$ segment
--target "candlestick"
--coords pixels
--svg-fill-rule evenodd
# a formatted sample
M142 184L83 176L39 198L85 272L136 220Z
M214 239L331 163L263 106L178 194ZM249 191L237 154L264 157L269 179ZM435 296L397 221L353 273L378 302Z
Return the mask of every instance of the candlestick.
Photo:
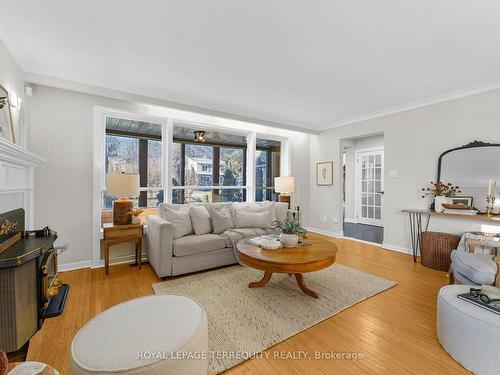
M495 196L493 195L487 195L486 200L487 201L486 212L487 216L489 217L493 216L494 212Z

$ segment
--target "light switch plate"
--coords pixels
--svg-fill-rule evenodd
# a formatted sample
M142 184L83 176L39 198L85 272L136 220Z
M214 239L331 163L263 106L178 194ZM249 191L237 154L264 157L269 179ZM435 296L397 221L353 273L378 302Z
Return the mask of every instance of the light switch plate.
M398 174L398 171L396 170L389 170L389 177L392 178L397 178Z

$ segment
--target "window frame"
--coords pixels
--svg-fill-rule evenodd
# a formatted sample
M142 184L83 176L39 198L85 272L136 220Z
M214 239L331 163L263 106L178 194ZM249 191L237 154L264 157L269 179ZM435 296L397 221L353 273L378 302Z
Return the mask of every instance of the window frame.
M159 191L164 190L163 167L162 170L162 175L160 179L161 183L161 186L155 187L151 187L147 186L148 182L148 163L149 157L148 153L149 145L149 141L152 140L162 142L162 136L148 135L130 132L126 132L114 130L105 129L104 152L104 156L106 159L106 136L112 136L136 139L138 140L138 170L140 183L138 201L138 207L145 208L156 208L154 207L149 207L147 195L148 191ZM123 118L119 116L106 116L106 118L112 117L113 118ZM163 163L164 156L162 152L160 157ZM109 210L109 208L104 208L103 206L102 210ZM165 196L165 190L164 192L164 198Z
M177 186L171 186L172 193L170 197L169 203L172 203L174 191L177 190L184 190L188 189L193 190L211 190L212 194L219 195L220 190L243 190L243 202L247 202L248 191L249 187L246 183L247 173L247 164L246 162L247 148L248 147L230 144L205 142L201 144L196 142L173 138L171 143L181 145L180 149L181 153L180 157L181 161L180 172L181 170L181 183ZM194 186L185 184L186 145L199 145L213 147L211 175L212 177L212 185L204 185ZM220 185L220 152L221 148L234 149L239 149L243 150L242 171L243 181L243 185ZM180 194L180 204L185 203L185 198L183 194ZM172 158L168 161L172 162Z

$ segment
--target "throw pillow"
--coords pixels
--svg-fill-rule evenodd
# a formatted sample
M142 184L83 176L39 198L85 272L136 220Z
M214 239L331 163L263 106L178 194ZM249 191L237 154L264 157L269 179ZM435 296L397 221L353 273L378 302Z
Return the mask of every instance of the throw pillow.
M232 219L231 214L228 209L225 207L218 211L210 207L210 216L212 225L213 233L216 234L220 234L226 230L234 228Z
M265 210L267 211L261 212L251 212L235 211L235 228L260 228L265 229L270 227L270 222L269 218L270 216L269 211Z
M172 224L173 232L173 240L193 233L193 229L190 216L187 207L182 207L178 210L170 209L172 208L163 207L162 214L162 218L166 220Z
M270 202L265 202L261 204L255 203L246 204L248 203L234 203L233 207L235 214L238 210L240 212L253 213L257 213L268 212L268 224L265 228L271 228L273 223L276 221L276 216L274 204ZM237 218L234 218L235 223Z
M276 220L278 221L282 221L286 219L287 219L288 213L288 204L283 202L277 202L272 205L275 207L275 212Z
M212 227L210 222L210 218L209 214L207 210L204 206L190 206L189 211L189 215L190 215L193 228L196 235L200 235L207 234L212 232Z

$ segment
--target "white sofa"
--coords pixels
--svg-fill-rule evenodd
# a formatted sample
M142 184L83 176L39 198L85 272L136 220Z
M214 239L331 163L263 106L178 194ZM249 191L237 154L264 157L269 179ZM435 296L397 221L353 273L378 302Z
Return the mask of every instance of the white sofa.
M238 263L234 253L234 235L236 231L243 239L276 232L270 228L272 219L265 227L238 228L236 224L233 229L218 234L208 233L200 235L190 234L174 239L174 229L172 223L166 220L168 210L185 210L186 205L169 204L163 203L159 205L159 215L148 216L146 236L149 262L160 277L172 276ZM219 203L193 204L197 206L205 206L210 213L210 208L216 210L226 207L233 217L236 210L251 213L261 208L271 209L271 217L275 220L281 221L290 216L287 203L281 202L261 202L257 203Z

